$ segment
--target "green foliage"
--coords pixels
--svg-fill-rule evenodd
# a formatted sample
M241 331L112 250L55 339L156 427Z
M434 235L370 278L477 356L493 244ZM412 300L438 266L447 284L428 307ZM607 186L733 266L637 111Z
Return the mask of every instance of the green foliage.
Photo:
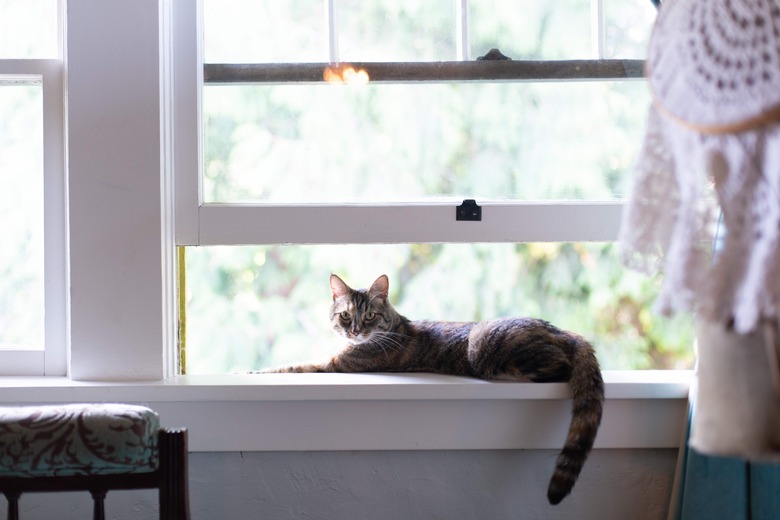
M540 200L560 199L605 200L625 194L630 166L639 146L647 99L646 87L640 82L593 83L513 84L500 83L412 85L376 85L356 88L330 85L250 86L219 86L204 89L206 155L204 191L206 202L329 202L404 201L437 198L462 198Z
M650 310L659 282L624 269L618 261L614 244L529 244L434 244L229 247L192 248L188 250L188 356L190 373L233 372L322 358L335 352L343 344L329 331L329 275L333 270L354 287L368 287L380 273L390 276L392 302L408 318L471 321L511 315L527 315L542 318L587 337L596 345L601 363L605 369L684 368L692 365L692 325L689 317L662 318Z

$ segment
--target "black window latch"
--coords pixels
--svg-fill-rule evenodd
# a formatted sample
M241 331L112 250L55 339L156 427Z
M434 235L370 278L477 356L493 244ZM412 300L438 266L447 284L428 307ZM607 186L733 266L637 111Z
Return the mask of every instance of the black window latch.
M474 199L465 199L461 205L456 207L456 221L482 221L482 207L479 206Z

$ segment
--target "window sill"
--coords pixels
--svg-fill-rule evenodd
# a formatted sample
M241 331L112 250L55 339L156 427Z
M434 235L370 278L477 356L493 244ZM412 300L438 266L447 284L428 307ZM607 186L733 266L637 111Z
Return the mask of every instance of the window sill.
M545 384L485 381L429 374L272 374L264 375L180 376L162 381L78 382L63 378L0 377L0 405L19 404L108 401L144 403L159 411L164 426L189 428L191 451L266 451L480 449L558 449L562 446L570 416L568 385L560 383ZM689 371L605 371L606 405L596 448L678 448L687 416L688 390L694 375Z

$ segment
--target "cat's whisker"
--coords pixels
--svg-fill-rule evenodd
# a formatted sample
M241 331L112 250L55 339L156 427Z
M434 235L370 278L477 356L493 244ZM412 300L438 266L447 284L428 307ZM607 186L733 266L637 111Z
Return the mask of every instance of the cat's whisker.
M398 345L393 343L394 342L387 341L387 338L380 337L375 332L371 337L369 341L366 342L369 344L375 345L382 350L386 357L389 357L390 353L398 350Z
M376 340L377 344L388 346L396 350L403 350L406 344L406 340L410 338L407 334L395 333L384 331L374 331L371 338ZM392 337L394 336L398 336L400 338Z

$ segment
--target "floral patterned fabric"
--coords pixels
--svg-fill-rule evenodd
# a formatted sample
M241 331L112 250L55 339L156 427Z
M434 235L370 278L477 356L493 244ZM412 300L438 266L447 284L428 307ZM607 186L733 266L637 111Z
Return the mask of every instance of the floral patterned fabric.
M32 477L49 476L99 475L152 472L158 467L158 451L157 438L159 427L159 417L153 410L142 406L118 404L68 404L46 406L0 407L0 476Z

